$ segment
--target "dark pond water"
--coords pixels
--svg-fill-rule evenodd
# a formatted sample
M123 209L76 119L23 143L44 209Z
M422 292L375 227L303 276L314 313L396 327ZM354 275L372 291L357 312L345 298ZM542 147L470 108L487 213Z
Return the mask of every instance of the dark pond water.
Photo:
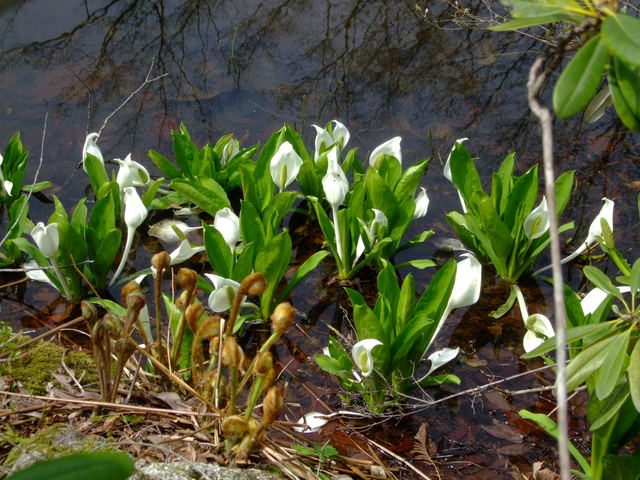
M286 122L297 127L311 147L314 135L311 123L324 124L335 117L350 127L351 145L360 147L363 154L393 136L400 135L407 164L427 156L435 157L423 181L432 199L429 213L424 220L441 237L452 236L443 214L457 206L457 195L441 175L441 161L456 138L469 137L468 149L480 158L479 167L485 179L509 151L517 151L519 172L541 160L538 127L526 104L527 70L544 45L528 36L485 31L488 8L478 0L463 5L466 15L444 1L364 0L275 0L271 1L127 0L1 0L0 5L0 144L18 130L31 156L33 173L42 135L45 112L49 112L41 179L53 180L56 192L69 207L84 195L87 182L82 170L76 170L86 132L98 130L107 116L142 83L154 60L151 76L167 74L145 89L108 121L100 142L107 159L128 154L145 164L149 148L170 155L170 130L184 122L199 145L233 132L244 146L263 141ZM528 471L531 461L553 457L551 442L516 419L517 409L550 402L550 397L530 394L511 398L500 392L465 398L398 420L381 440L407 457L420 423L428 422L445 478L510 478L516 467ZM576 169L578 187L565 216L576 221L578 237L583 236L604 195L616 201L615 223L623 250L635 249L640 237L635 199L640 188L640 136L629 133L610 111L597 125L585 126L577 119L555 122L558 169ZM439 342L461 346L466 359L454 368L467 388L530 368L518 359L523 328L517 311L496 322L486 316L502 300L505 289L489 277L480 303L465 312L459 311ZM310 311L306 333L293 334L279 352L283 364L294 358L288 370L294 398L305 406L321 409L299 386L306 381L320 396L333 394L335 386L308 359L325 345L328 326L341 315L333 300L319 307L317 297L336 295L322 286L323 278L333 274L329 263L312 278L314 295L296 295L296 308ZM17 325L52 300L51 293L31 285L5 290L0 307L5 317ZM534 283L525 287L533 311L547 312L548 288ZM546 384L544 378L525 377L506 386L513 390ZM44 220L51 212L51 205L44 203L32 208L34 220ZM144 244L136 254L141 268L152 254ZM419 256L431 257L436 249L429 241ZM581 275L574 270L568 278L575 287L581 283ZM425 283L433 272L417 272L418 280ZM431 467L415 463L433 476ZM577 432L585 431L576 419Z

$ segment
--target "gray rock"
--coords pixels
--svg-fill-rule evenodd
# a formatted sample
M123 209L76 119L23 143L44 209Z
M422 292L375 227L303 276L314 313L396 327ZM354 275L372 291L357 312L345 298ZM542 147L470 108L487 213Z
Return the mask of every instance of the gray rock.
M136 473L128 480L281 480L283 476L255 469L244 469L228 467L223 467L216 464L210 464L181 461L180 462L164 463L154 463L136 466Z

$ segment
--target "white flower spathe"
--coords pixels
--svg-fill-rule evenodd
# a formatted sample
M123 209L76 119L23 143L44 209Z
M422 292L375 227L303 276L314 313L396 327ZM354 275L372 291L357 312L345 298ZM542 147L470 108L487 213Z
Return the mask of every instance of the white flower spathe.
M384 155L388 155L397 159L402 166L401 142L402 138L398 136L385 142L374 149L370 156L369 161L370 166L374 168L379 168L379 164Z
M148 213L147 209L144 205L139 195L134 187L124 187L124 217L127 227L135 230L141 225L146 218Z
M369 225L365 227L364 232L367 237L369 244L373 247L377 240L381 229L388 226L388 220L384 212L378 209L372 208L374 215L374 217ZM366 248L362 235L360 235L356 246L356 251L352 266L355 266Z
M355 365L356 365L361 372L363 377L368 377L373 372L374 366L374 361L371 351L377 346L382 345L382 342L376 339L364 339L353 345L351 354Z
M124 160L118 159L113 159L120 167L117 175L116 180L121 189L128 187L142 187L148 185L150 181L150 175L145 167L131 158L131 154L128 154Z
M217 212L214 218L213 227L219 231L233 253L236 245L240 239L241 235L240 230L240 221L238 216L228 207L224 207Z
M291 143L285 140L280 146L270 161L270 171L273 182L279 187L280 192L284 191L288 185L292 183L296 178L300 168L303 162L301 158L295 151Z
M457 139L451 149L444 166L443 170L443 174L446 179L453 183L451 169L450 165L451 155L454 149L457 144L461 144L469 139L465 137ZM462 195L458 189L458 195L460 200L463 213L467 213L466 205L462 196Z
M59 244L59 240L58 223L54 222L45 226L43 222L38 222L30 233L36 244L36 245L43 255L48 258L53 258L58 250Z
M164 219L154 224L149 227L148 234L155 237L164 242L169 243L176 243L182 240L176 232L175 228L185 235L192 231L200 230L203 226L189 226L183 221L172 219Z
M525 323L527 330L523 339L523 345L525 352L529 352L533 350L543 343L547 339L555 336L555 332L548 318L542 314L537 313L529 316Z
M223 168L227 165L228 161L234 157L240 150L240 145L238 140L234 138L230 138L226 145L224 146L220 160L220 167Z
M523 225L525 235L531 240L535 240L545 234L550 229L550 223L549 212L546 198L544 195L540 203L540 204L531 211L524 220Z
M215 312L222 312L227 310L231 307L233 300L240 285L238 282L213 274L204 274L210 280L214 287L213 291L208 298L208 304L210 309Z
M206 248L203 246L197 246L193 247L188 240L184 239L180 244L178 248L177 248L169 254L170 258L170 265L176 265L185 262L198 253L203 252Z
M560 263L563 264L570 262L576 258L593 245L602 234L602 220L605 220L612 231L613 229L613 214L615 203L611 200L605 197L602 199L604 203L599 212L590 225L587 237L573 253L562 259ZM534 272L534 276L553 267L549 265Z
M327 129L320 127L316 125L312 125L316 130L314 162L316 162L322 153L328 148L335 144L338 148L340 150L346 146L350 138L350 135L345 125L335 119L330 122L332 125L332 133Z
M82 163L84 171L88 172L84 163L87 157L87 154L90 154L98 159L102 163L104 164L104 159L101 151L97 144L97 140L99 137L99 133L89 133L86 137L82 152Z
M455 275L454 284L447 305L441 317L430 341L425 351L432 345L440 330L449 315L454 309L461 308L473 305L478 301L480 294L482 278L482 267L480 263L472 253L465 253L460 256L464 259L458 262Z
M322 184L326 199L332 208L336 208L343 203L349 189L349 184L345 174L338 162L338 151L337 147L333 147L328 153L328 161L327 172L322 180Z
M3 163L3 156L4 155L0 154L0 181L1 183L0 188L4 191L5 191L7 195L11 196L11 193L13 188L13 184L11 181L5 180L5 178L1 167Z
M124 218L127 228L127 233L126 242L120 263L116 271L109 284L110 287L115 283L122 272L126 263L130 251L132 246L136 229L143 223L147 216L148 212L136 190L134 187L124 187Z
M427 213L429 205L429 200L428 196L424 187L420 187L420 191L415 198L415 206L413 215L413 219L417 219L425 216Z

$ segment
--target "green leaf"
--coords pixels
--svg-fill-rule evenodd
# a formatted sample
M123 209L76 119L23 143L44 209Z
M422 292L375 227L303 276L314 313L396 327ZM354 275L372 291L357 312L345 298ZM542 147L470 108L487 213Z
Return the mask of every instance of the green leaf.
M276 303L282 302L295 287L309 274L330 254L325 249L317 252L307 259L296 271L294 275L285 288L278 296Z
M598 371L595 391L598 398L602 400L609 396L618 382L618 380L623 372L623 367L627 354L627 349L629 342L630 331L628 331L614 337L615 339L604 354L605 357L602 366Z
M611 94L616 111L619 117L628 128L633 131L640 132L640 105L636 104L630 104L625 94L629 89L629 87L622 88L623 85L632 86L636 76L632 70L620 59L616 57L612 57L608 71L608 77ZM639 86L635 85L634 90Z
M180 171L176 168L174 164L165 157L159 153L153 150L149 150L148 155L151 160L158 168L164 176L171 180L177 178L181 177Z
M93 192L97 194L103 184L109 182L109 177L102 162L96 157L88 153L84 162Z
M534 413L524 409L523 409L518 412L522 418L533 421L547 433L555 439L558 440L558 426L553 420L544 414ZM589 463L576 448L573 444L569 443L568 446L569 451L587 476L590 476L591 472L591 468Z
M402 174L394 190L394 194L399 201L406 197L413 197L420 183L420 181L426 169L430 162L430 159L424 159L408 167Z
M601 80L608 54L600 34L597 34L581 47L562 73L556 83L553 93L553 104L556 115L560 118L568 118L583 110L589 103L595 94Z
M262 318L266 320L271 312L271 305L274 294L280 283L285 273L291 259L292 246L290 236L286 230L271 239L265 246L263 250L257 253L255 264L255 271L263 273L267 282L267 286L261 297Z
M99 289L104 288L107 275L120 248L122 237L122 232L118 229L112 229L101 239L99 246L95 252L94 262L91 264L90 268L94 275L95 286Z
M597 370L603 365L609 349L620 342L616 342L621 334L616 334L597 341L586 346L569 364L566 371L567 385L567 391L570 392L579 386Z
M607 425L620 410L622 408L629 397L630 393L626 384L619 384L614 390L614 392L598 405L598 410L597 414L593 414L591 406L589 404L589 418L593 420L590 426L590 430L593 432L603 427L609 427Z
M152 183L143 194L141 197L143 204L148 208L149 208L154 199L156 194L158 190L162 185L164 178L159 178Z
M257 251L262 251L265 241L265 234L262 222L253 203L243 200L241 201L240 220L240 227L242 239L245 244L252 243L256 246Z
M622 295L617 287L614 286L609 277L596 267L589 265L584 267L583 271L585 275L595 286L612 295L619 299L622 299Z
M475 193L484 192L475 164L469 153L462 144L456 143L451 153L450 162L452 181L457 190L461 193L470 211L474 208L470 203L472 200L471 196Z
M640 341L637 341L631 355L629 366L627 371L630 393L635 407L638 412L640 412Z
M132 460L127 454L120 452L92 452L71 455L51 460L40 461L29 467L10 476L10 480L40 480L44 479L51 480L85 480L89 478L93 480L126 480L134 471L134 464Z
M181 194L185 198L197 206L210 215L213 216L221 209L225 207L230 207L229 201L223 190L214 191L202 185L199 185L189 180L179 179L175 179L170 183L170 188Z
M610 50L630 64L640 65L640 19L621 13L617 13L606 17L602 24L601 30L605 43Z
M399 246L396 252L402 250L414 247L421 244L434 234L434 230L426 230L415 236L405 243Z
M398 264L393 266L397 269L408 267L413 267L421 270L429 267L433 267L437 265L434 261L427 259L415 259L417 260L412 260Z
M203 223L204 243L209 262L219 276L226 278L231 278L233 271L234 258L230 249L221 233L215 228Z
M606 470L611 477L615 479L634 480L640 480L640 449L636 449L633 455L616 455L610 454L605 456L605 460Z
M601 335L612 328L612 324L608 322L606 323L590 324L578 327L567 329L566 336L566 343L570 344L576 341L581 340L592 335ZM521 358L526 359L534 358L550 351L556 349L556 338L553 337L548 339L535 349L521 356Z
M500 318L505 315L509 311L510 311L514 303L517 298L516 289L511 287L509 296L505 303L504 303L494 311L489 314L490 317L495 318Z
M448 383L459 385L462 383L459 377L453 374L441 374L439 375L432 375L419 382L419 385L424 387L429 386L436 386Z

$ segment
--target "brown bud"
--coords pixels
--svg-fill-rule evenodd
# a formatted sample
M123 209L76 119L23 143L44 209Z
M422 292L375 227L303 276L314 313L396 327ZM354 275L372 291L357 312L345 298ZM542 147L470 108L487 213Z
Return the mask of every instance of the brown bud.
M123 287L121 291L121 300L123 305L126 306L126 299L129 294L135 292L141 292L141 289L139 284L135 281L131 281L126 284Z
M278 337L282 336L291 324L295 316L295 312L291 304L287 302L283 302L276 306L271 316L273 333L274 332Z
M146 304L146 298L142 292L138 290L139 291L134 291L130 293L126 296L125 303L128 312L133 312L131 313L137 314Z
M242 296L246 295L257 296L261 295L266 288L266 279L262 273L257 272L247 276L242 282L238 291L238 294Z
M189 290L195 288L197 280L197 274L194 270L187 268L180 268L176 277L176 283L178 287L183 288Z
M255 364L254 369L255 374L259 376L265 376L273 367L273 358L271 352L267 351L268 352L259 352L256 356Z
M221 428L223 435L227 438L236 439L241 438L248 432L249 428L249 423L247 419L240 415L233 415L225 418L222 422Z
M114 337L119 336L119 333L123 327L122 322L117 316L109 312L104 315L102 319L103 324Z
M87 321L91 323L95 322L98 316L97 309L93 304L85 300L81 301L81 308L82 316Z
M159 273L169 268L170 266L170 260L171 262L170 256L165 250L154 255L151 260L151 264L154 269Z
M205 318L197 329L196 337L203 340L206 339L210 341L215 337L220 336L220 322L221 320L219 316L216 315Z
M244 360L244 354L241 348L233 336L229 336L224 342L222 354L222 364L228 367L233 366L240 367Z
M277 418L284 408L284 398L281 390L278 387L274 386L268 390L263 402L263 423L266 425L272 424Z
M203 311L204 310L200 302L196 302L186 307L184 315L188 325L191 331L195 333L198 329L198 324Z

